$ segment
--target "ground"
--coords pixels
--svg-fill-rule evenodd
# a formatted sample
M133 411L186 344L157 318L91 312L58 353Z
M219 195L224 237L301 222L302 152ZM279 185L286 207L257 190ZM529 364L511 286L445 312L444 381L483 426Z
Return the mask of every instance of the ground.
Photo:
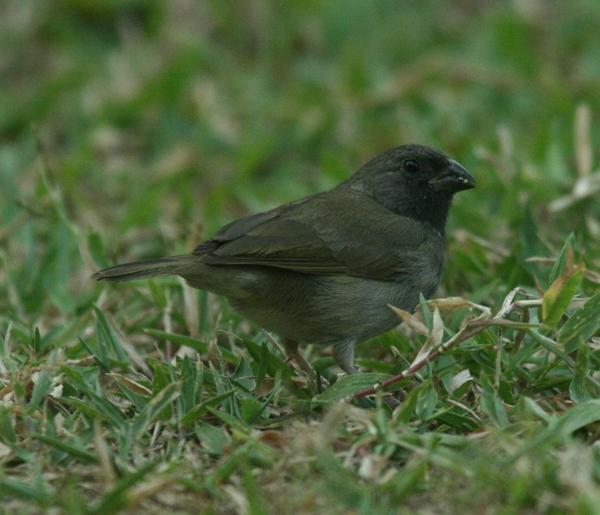
M566 2L512 1L407 2L347 0L293 2L158 0L4 0L0 6L0 443L0 496L4 513L398 513L600 513L600 338L599 118L600 114L600 3L590 0ZM169 278L114 286L95 284L88 276L97 269L116 262L186 252L229 220L334 186L373 155L389 147L408 142L425 143L450 153L477 177L478 189L458 195L447 228L447 268L435 298L452 300L424 303L399 329L358 346L357 361L364 373L348 378L338 376L328 349L308 347L301 350L323 378L319 384L287 362L275 337L241 319L221 300ZM419 353L451 340L464 324L479 324L481 329L384 392L353 400L355 392L407 369Z

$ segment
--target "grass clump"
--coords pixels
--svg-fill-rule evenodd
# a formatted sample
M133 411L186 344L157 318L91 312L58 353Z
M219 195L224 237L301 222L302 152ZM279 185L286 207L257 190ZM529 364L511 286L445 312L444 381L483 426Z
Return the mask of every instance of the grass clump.
M85 2L5 1L0 8L3 84L0 95L0 497L6 513L165 513L387 513L391 512L476 513L596 513L600 505L599 396L600 247L598 157L600 134L593 125L599 107L597 37L600 9L594 2L453 4L344 1L275 4L171 1ZM448 151L477 176L478 188L457 200L450 217L446 272L435 302L425 303L401 328L358 347L358 363L367 373L338 379L326 349L304 349L324 379L320 387L292 368L272 336L250 326L218 298L169 279L106 287L90 282L89 274L116 261L180 253L189 250L226 221L333 186L371 156L389 146L418 141ZM434 360L372 396L351 400L357 392L411 368L415 357L455 342ZM457 342L466 323L479 329Z

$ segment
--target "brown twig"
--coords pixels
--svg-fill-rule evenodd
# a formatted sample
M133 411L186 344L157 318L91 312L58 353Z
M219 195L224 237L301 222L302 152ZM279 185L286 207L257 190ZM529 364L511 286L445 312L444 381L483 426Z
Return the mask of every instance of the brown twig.
M508 294L500 310L493 318L483 319L479 318L468 321L455 335L419 360L411 365L400 373L381 383L378 383L366 389L360 391L354 394L354 398L363 398L413 375L429 363L433 361L440 355L456 345L482 332L488 327L495 326L518 328L524 329L532 326L532 324L511 321L503 318L516 308L526 309L532 307L538 307L541 301L537 300L533 301L514 301L514 297L521 291L517 288Z
M478 327L474 328L468 324L454 337L444 344L440 345L437 349L431 352L420 361L412 365L400 373L383 382L358 392L353 396L356 398L361 398L375 393L380 390L385 388L408 377L413 375L423 367L437 358L441 354L453 346L483 331L486 327Z

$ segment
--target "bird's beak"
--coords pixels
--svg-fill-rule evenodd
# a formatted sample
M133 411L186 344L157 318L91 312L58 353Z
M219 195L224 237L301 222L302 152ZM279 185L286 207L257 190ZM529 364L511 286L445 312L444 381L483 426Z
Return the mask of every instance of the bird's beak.
M443 173L429 181L430 186L436 191L448 191L453 193L458 191L470 189L475 187L475 179L464 167L454 160L450 159L450 165Z

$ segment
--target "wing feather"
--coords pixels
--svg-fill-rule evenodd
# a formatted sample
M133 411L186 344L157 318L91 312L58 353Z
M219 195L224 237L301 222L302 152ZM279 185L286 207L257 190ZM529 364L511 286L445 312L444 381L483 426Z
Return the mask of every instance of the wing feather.
M269 211L238 220L224 227L211 239L196 248L194 253L200 255L205 263L218 266L246 265L281 268L303 273L319 275L347 275L384 280L407 273L411 267L411 257L424 240L425 230L423 223L394 214L374 200L358 192L345 192L342 196L334 190L325 195L321 194Z

